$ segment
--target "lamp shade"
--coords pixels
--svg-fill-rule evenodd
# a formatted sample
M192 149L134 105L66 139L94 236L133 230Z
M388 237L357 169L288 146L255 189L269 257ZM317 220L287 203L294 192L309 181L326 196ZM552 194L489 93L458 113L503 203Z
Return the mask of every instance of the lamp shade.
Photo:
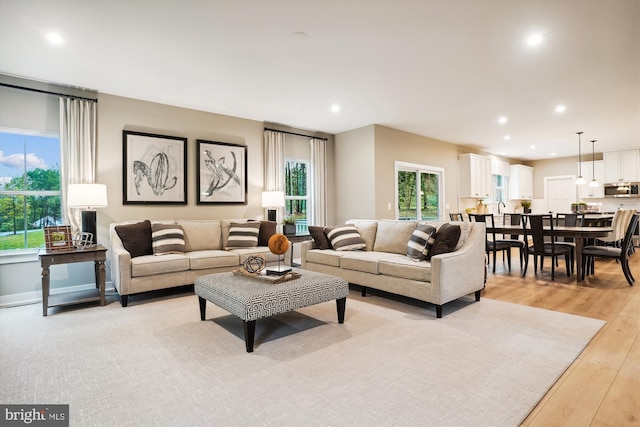
M262 208L273 208L284 207L285 203L284 192L280 191L266 191L262 193Z
M107 206L107 194L106 185L93 183L95 184L69 184L67 194L67 206L73 208L101 208Z

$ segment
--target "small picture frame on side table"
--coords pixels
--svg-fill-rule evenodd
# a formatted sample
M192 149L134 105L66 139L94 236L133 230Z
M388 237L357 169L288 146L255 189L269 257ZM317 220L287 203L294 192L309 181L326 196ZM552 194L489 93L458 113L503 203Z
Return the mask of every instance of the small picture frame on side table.
M73 240L71 232L71 228L68 224L64 226L56 226L44 227L45 247L47 251L58 251L73 250Z

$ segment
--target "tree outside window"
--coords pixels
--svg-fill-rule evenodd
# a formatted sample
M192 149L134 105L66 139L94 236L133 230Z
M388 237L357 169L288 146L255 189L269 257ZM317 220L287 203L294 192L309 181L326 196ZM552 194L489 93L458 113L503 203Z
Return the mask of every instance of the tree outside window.
M308 192L308 179L307 175L308 169L308 162L293 160L285 160L285 216L292 217L295 221L297 233L304 233L308 232L307 223Z
M60 185L60 145L58 136L27 134L0 131L0 251L39 248L44 247L44 238L43 227L63 224Z

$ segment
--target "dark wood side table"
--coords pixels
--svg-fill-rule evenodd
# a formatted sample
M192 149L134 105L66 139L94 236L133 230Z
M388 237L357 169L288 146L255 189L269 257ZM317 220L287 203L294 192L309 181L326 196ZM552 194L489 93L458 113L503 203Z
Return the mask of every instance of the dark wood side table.
M86 248L63 251L52 251L40 250L39 254L42 270L42 294L43 316L47 316L49 307L69 305L96 301L100 301L101 306L105 306L105 265L107 248L100 245L97 245ZM95 264L95 271L96 289L81 291L71 292L50 296L50 266L52 265L83 262L93 261Z
M300 234L302 235L294 234L284 234L291 243L291 247L290 264L293 267L297 267L301 266L297 264L295 265L294 266L293 259L293 249L294 243L297 243L312 240L311 236L308 234Z

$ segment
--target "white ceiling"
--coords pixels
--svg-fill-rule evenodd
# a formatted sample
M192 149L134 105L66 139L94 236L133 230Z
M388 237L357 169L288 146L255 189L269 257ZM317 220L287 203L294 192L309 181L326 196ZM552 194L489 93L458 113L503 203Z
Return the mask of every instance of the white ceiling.
M640 147L640 0L525 0L373 1L342 0L124 1L34 1L0 0L0 72L51 82L94 89L100 92L336 134L374 123L523 160L577 155L577 131L582 131L582 153L591 152L590 140L596 139L595 152ZM527 46L526 38L535 31L545 35L541 46ZM66 41L57 47L46 40L45 34L57 31ZM568 108L564 114L555 113L554 107L562 102ZM502 126L496 122L503 114L510 120ZM332 104L340 104L340 113L329 111Z

